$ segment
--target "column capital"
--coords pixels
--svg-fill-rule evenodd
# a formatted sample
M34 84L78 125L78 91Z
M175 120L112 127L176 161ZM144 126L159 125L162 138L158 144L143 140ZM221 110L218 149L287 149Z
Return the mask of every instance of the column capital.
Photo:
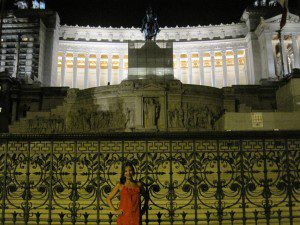
M234 48L232 49L235 55L237 54L239 49L238 48Z
M66 51L61 52L62 54L62 56L66 57L66 56L68 52Z
M292 37L293 40L297 40L297 33L292 33L291 37Z
M221 49L222 56L223 55L225 55L227 51L227 49Z

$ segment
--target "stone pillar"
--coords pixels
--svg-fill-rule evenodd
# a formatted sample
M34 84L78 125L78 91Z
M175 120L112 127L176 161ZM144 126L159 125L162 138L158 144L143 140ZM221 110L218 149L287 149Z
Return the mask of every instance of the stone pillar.
M223 74L223 87L226 87L227 85L227 69L226 54L226 50L222 50L222 58Z
M119 78L118 82L121 83L121 82L124 78L123 72L124 62L124 54L122 53L120 54L119 55Z
M85 58L85 63L84 78L84 89L87 88L88 88L88 81L89 65L89 53L86 53Z
M267 70L268 76L269 78L273 78L276 77L275 67L274 52L272 42L272 34L267 34L265 35L266 39L266 44L267 62L267 66L268 72Z
M297 36L296 34L292 34L292 42L294 57L294 68L300 68L300 60L299 45L297 40Z
M255 81L253 75L252 77L250 62L250 55L249 50L247 47L245 50L245 56L246 72L246 76L247 84L254 84Z
M235 49L233 50L234 54L234 63L235 79L235 85L238 85L239 83L239 72L238 57L238 49Z
M68 53L64 52L63 51L62 58L61 73L61 86L64 86L65 84L66 67L66 54Z
M101 54L97 54L96 57L96 80L97 84L95 85L99 86L101 85L100 81L100 77L101 73L100 75L101 70L100 72L101 58Z
M78 55L77 53L73 53L73 82L72 84L73 88L77 88L77 73L78 59Z
M204 72L203 57L203 52L201 49L198 53L199 59L199 65L200 81L200 85L204 85Z
M210 52L211 58L211 69L212 73L211 82L212 87L215 87L216 86L215 77L215 52L213 51Z
M288 69L287 58L286 47L285 49L284 39L285 35L283 33L281 36L281 46L282 56L284 69L284 73L286 73L283 75L289 74L288 73Z
M110 84L111 84L111 80L112 68L112 54L110 53L108 53L108 75L107 79Z
M189 51L187 54L188 58L188 84L192 84L192 55Z
M181 66L180 53L177 53L176 56L177 64L177 68L178 78L181 82Z

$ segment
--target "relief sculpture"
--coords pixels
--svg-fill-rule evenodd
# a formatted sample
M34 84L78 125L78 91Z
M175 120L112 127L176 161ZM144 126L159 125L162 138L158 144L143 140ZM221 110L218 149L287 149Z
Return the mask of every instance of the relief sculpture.
M174 109L169 112L169 116L170 126L172 128L179 128L183 127L184 117L184 116L183 112L181 108L178 108Z
M158 99L152 98L144 98L144 124L145 128L157 128L159 116L160 114L160 105Z
M128 129L132 129L134 126L134 110L131 108L126 108L125 113L125 127Z
M116 131L120 131L124 130L125 126L125 117L123 113L118 113L121 111L119 108L112 111L91 110L84 108L80 108L71 110L67 116L61 115L52 114L48 117L38 116L33 119L27 120L27 125L26 132L31 133L41 134L52 133L59 133L72 132L76 133L87 132Z
M215 126L214 125L218 114L213 112L213 111L210 107L201 105L190 104L186 103L185 105L184 103L182 108L179 108L171 109L168 114L170 128L183 128L195 130L214 130Z

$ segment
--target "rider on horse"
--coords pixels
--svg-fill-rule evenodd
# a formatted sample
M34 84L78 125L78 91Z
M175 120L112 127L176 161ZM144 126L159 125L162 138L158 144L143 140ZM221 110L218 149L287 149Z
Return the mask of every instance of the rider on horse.
M156 40L156 36L160 31L157 20L157 17L153 12L151 7L149 7L146 11L146 15L143 20L142 29L141 27L141 32L143 32L145 36L145 41L154 39L154 41Z

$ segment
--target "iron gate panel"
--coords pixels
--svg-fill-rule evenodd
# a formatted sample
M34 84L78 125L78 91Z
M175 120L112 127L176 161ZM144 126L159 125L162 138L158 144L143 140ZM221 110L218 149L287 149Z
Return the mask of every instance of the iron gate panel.
M148 138L129 139L123 138L80 138L73 136L58 140L45 138L41 140L30 139L26 140L16 138L12 139L2 138L0 148L1 204L1 224L51 224L55 225L78 224L114 224L115 220L104 200L114 185L119 181L122 164L126 161L133 163L136 171L135 178L143 182L150 197L148 207L143 217L143 224L258 224L298 224L300 220L299 194L300 186L299 172L300 168L300 140L285 138L202 138ZM113 204L117 205L119 199L115 199Z

